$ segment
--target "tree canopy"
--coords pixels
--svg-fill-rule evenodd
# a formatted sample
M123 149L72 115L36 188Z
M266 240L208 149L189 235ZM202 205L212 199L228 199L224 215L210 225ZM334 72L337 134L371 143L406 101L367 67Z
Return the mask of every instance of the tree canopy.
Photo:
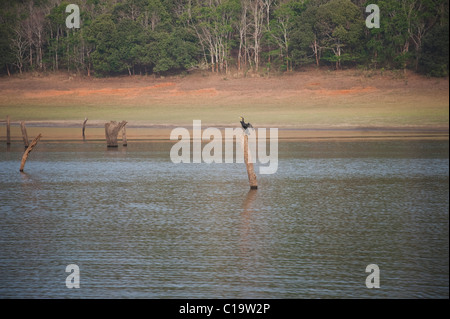
M234 70L241 73L274 71L291 72L309 65L324 66L335 69L355 67L394 69L409 69L432 76L449 76L449 4L447 0L220 0L76 0L72 1L52 0L0 0L0 73L7 74L35 71L53 71L64 70L99 76L176 73L198 68L220 73L228 73ZM77 4L80 10L81 27L69 29L66 25L66 8L70 3ZM380 28L369 29L366 25L366 7L371 3L380 7Z

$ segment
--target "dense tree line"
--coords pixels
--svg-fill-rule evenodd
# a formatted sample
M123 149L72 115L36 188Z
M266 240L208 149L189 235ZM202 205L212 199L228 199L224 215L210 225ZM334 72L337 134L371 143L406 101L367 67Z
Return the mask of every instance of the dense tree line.
M144 74L164 74L199 68L221 73L236 72L290 72L308 65L327 66L337 69L349 67L396 69L410 69L434 76L447 76L449 69L449 5L447 0L219 0L70 0L26 0L10 1L0 0L0 73L5 74L20 73L28 71L50 71L67 70L89 75ZM80 7L81 28L66 28L66 8L70 3L76 4ZM368 15L365 11L366 6L372 3L380 7L380 28L367 28L365 22Z

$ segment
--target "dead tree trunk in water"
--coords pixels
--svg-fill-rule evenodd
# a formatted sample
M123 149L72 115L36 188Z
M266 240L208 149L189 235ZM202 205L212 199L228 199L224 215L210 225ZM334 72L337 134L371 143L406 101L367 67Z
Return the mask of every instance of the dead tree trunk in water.
M6 134L6 144L9 145L11 144L10 137L10 119L9 115L7 115L6 122L7 127Z
M108 148L109 147L118 147L117 137L119 132L127 123L126 121L121 121L123 122L117 123L116 121L112 121L110 122L105 124L105 134Z
M25 148L27 148L29 146L29 142L27 134L27 131L25 126L25 122L23 121L20 123L22 134L23 139Z
M250 189L258 189L256 175L254 171L253 163L252 162L250 158L249 160L249 151L248 140L248 136L244 131L244 161L246 165L248 176L249 181L250 185Z
M39 140L42 136L40 133L32 142L27 148L24 153L22 159L20 168L20 172L23 172L26 161L29 155L29 154L32 150L37 144Z
M127 141L126 130L126 126L124 126L122 132L122 140L123 146L127 146Z
M84 123L83 121L82 135L84 141L85 139L85 131L86 123L88 119L89 118L85 118Z

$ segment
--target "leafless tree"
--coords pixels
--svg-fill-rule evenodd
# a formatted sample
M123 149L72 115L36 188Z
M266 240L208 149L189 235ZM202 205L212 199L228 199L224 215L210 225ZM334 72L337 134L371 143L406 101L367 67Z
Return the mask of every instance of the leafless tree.
M26 57L25 55L28 49L29 43L26 37L26 33L23 29L23 25L19 24L14 27L14 37L12 38L11 45L11 49L14 54L15 60L14 65L18 68L20 73L22 74L23 69L24 65L24 61Z

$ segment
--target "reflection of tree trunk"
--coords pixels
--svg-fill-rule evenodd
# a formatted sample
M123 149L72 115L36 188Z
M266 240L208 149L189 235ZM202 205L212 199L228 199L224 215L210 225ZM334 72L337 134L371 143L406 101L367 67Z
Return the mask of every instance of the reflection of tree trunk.
M248 192L243 204L243 207L244 213L247 213L251 211L251 207L256 197L257 193L258 192L253 189L250 189Z
M116 121L112 121L108 123L105 123L105 134L108 148L109 147L118 147L117 137L119 132L127 123L126 121L121 121L123 122L117 123Z
M258 191L256 190L250 189L247 194L241 208L242 210L239 227L240 228L239 247L240 258L239 258L241 269L246 273L254 273L255 269L254 266L256 265L247 257L252 255L251 253L259 244L252 235L254 235L255 228L253 227L256 210L253 207Z
M29 155L29 154L32 150L37 144L39 140L42 136L42 134L39 134L32 142L27 148L23 155L20 168L20 172L23 172L26 161Z
M25 148L27 148L29 145L28 137L27 135L27 131L25 126L25 122L23 121L20 123L22 134L23 139Z

